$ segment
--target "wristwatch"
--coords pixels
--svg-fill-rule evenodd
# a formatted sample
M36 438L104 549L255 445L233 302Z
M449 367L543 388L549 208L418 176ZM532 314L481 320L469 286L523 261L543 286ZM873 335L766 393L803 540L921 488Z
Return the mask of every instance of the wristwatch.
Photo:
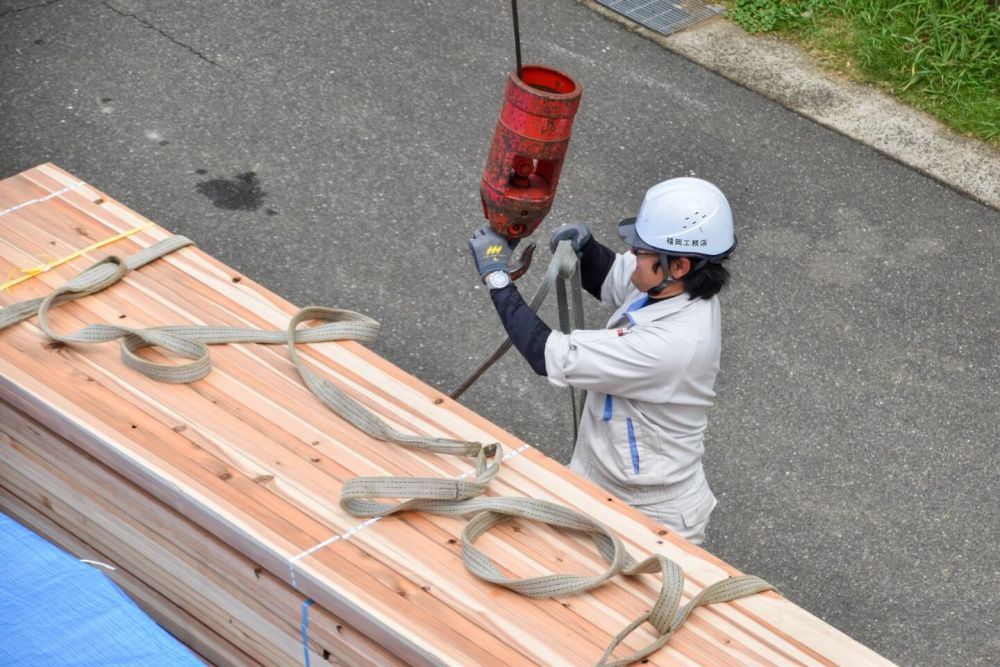
M500 289L508 286L511 282L509 274L504 271L494 271L486 276L485 282L490 289Z

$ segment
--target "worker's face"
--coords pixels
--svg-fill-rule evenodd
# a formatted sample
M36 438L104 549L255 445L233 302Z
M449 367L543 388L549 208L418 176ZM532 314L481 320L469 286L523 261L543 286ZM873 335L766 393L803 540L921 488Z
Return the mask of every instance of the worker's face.
M657 286L664 280L663 267L660 266L660 258L658 253L647 250L634 248L630 251L636 256L636 268L632 275L631 280L632 284L639 290L644 292Z

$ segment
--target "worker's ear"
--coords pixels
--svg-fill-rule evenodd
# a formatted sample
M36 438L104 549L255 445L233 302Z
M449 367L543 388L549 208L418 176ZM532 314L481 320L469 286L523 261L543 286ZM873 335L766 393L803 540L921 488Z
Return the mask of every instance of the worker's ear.
M692 266L690 258L686 257L678 257L670 260L669 265L669 274L671 278L678 280L686 276L691 269Z

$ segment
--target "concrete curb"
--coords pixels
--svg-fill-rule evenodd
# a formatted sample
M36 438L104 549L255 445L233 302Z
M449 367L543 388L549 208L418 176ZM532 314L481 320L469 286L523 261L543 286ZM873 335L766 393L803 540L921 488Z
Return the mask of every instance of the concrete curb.
M591 0L576 0L581 4L651 41L824 126L839 132L984 204L1000 210L1000 151L985 142L960 135L927 114L910 107L871 87L842 79L818 66L803 49L770 37L752 36L720 16L668 37L649 30Z

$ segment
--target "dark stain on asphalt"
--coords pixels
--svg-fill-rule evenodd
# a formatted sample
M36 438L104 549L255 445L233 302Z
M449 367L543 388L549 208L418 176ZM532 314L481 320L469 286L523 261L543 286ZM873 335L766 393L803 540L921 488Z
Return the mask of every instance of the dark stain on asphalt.
M254 171L237 174L233 179L216 178L196 184L196 190L211 200L216 207L228 210L258 210L262 205L266 193L262 190L260 182Z

